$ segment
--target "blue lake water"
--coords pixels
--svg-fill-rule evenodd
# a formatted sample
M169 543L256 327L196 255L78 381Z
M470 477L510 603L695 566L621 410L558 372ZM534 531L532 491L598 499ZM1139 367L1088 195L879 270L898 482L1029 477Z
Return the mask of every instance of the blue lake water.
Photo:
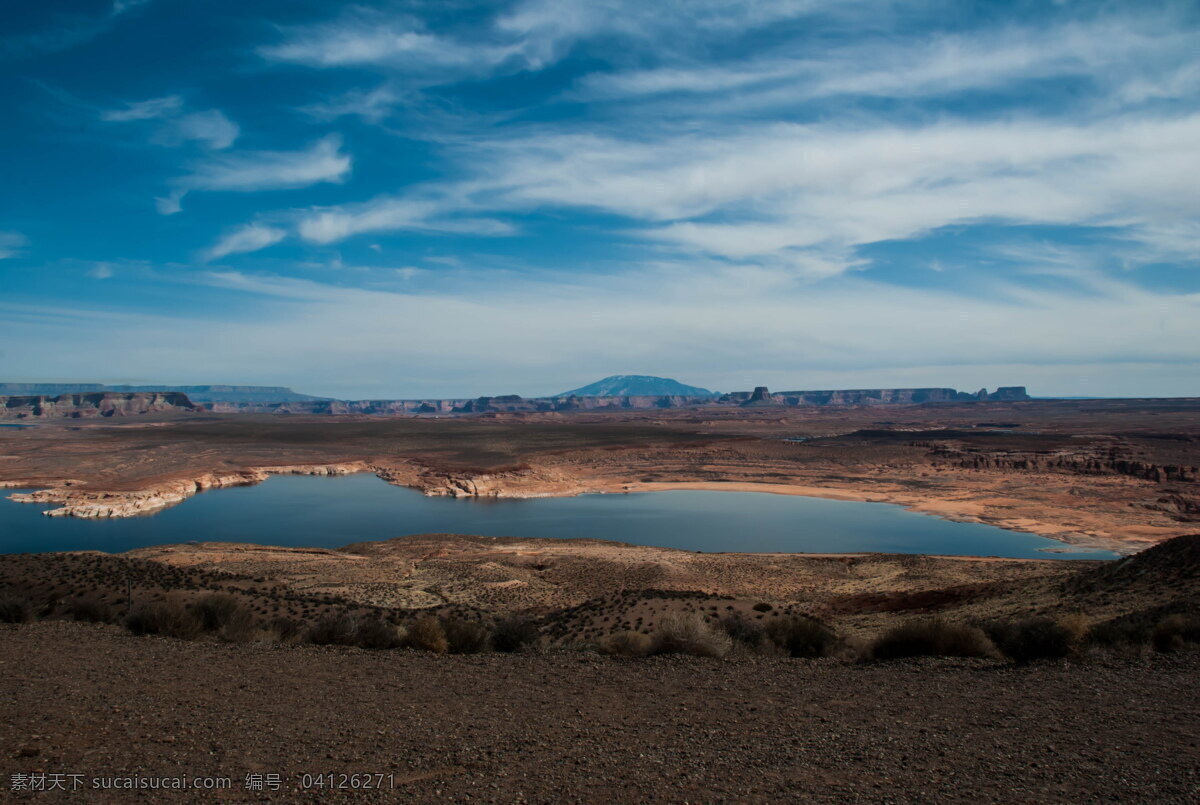
M49 506L15 503L6 498L13 490L3 490L0 500L0 553L78 550L118 552L140 547L196 541L225 541L287 546L331 547L421 533L455 533L494 536L607 539L637 544L713 552L882 552L1046 558L1114 558L1106 551L1046 552L1065 548L1061 542L980 524L951 522L903 510L900 506L759 493L687 490L537 499L461 499L425 496L413 490L392 486L368 473L341 477L276 476L257 486L229 488L202 493L174 507L144 517L100 520L43 517Z

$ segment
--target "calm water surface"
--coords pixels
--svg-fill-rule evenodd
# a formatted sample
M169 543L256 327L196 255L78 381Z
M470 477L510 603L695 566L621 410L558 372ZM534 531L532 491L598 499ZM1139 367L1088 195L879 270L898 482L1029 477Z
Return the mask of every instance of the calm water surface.
M414 534L443 532L496 536L609 539L637 544L705 551L792 552L896 552L1042 558L1114 558L1105 551L1046 552L1067 547L1053 540L979 524L949 522L887 504L850 502L760 493L700 491L675 491L518 500L431 498L413 490L392 486L368 473L341 477L276 476L257 486L230 488L202 493L176 506L146 517L103 520L43 517L46 506L14 503L6 498L13 490L0 490L0 553L96 549L113 552L154 545L201 541L226 541L288 546L331 547Z

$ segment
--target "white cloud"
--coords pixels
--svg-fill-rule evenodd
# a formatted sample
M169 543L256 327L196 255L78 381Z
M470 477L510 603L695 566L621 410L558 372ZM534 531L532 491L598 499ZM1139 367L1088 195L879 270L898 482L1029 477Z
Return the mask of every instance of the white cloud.
M915 126L766 124L703 134L665 134L659 139L633 141L593 135L531 135L466 146L463 157L481 176L466 185L473 209L593 208L653 225L641 234L709 254L739 259L811 248L817 257L878 241L916 237L943 226L984 221L1124 227L1152 242L1161 233L1174 238L1176 249L1196 232L1193 222L1200 216L1200 188L1187 177L1200 174L1200 115L1154 119L1125 117L1065 125L1034 120L1006 122L949 122Z
M287 236L286 230L261 224L249 224L238 228L226 234L212 247L205 254L205 260L214 260L231 254L257 251L279 242Z
M515 51L511 48L464 42L426 32L413 20L405 18L397 19L375 12L357 9L336 20L290 31L287 39L280 43L259 49L260 56L272 61L291 62L316 67L345 67L371 65L410 69L463 69L479 65L491 66L511 56Z
M512 234L515 228L505 222L484 218L447 215L456 211L459 205L455 202L444 198L433 200L411 200L384 198L365 203L322 210L315 210L301 216L297 224L298 234L307 241L324 244L335 242L357 234L403 230L418 230L500 236Z
M173 192L167 197L157 200L159 211L165 214L178 213L183 195L195 191L252 192L256 191L300 188L323 182L341 183L351 169L351 157L341 151L341 137L331 134L300 151L245 151L213 156L195 165L191 173L175 180Z
M114 276L115 271L112 265L108 263L97 263L87 272L87 276L94 279L101 280L109 279Z
M184 99L177 94L164 97L129 103L124 108L104 111L100 114L101 119L110 122L160 121L152 140L158 144L176 146L192 141L198 142L210 149L223 149L232 145L239 135L241 129L218 110L214 109L184 114Z
M212 149L225 149L234 143L240 132L238 125L229 120L222 112L214 109L180 116L171 122L157 137L160 142L173 145L188 141L197 141Z
M865 7L881 17L890 4L884 0L848 0L835 4L810 0L729 3L722 0L694 0L688 3L651 3L628 0L526 0L499 14L470 37L433 33L412 17L356 7L333 20L284 30L283 41L258 49L261 57L273 61L297 63L319 68L368 66L398 71L407 79L415 78L412 72L427 72L438 83L499 69L542 69L559 60L579 41L617 37L642 41L657 41L659 49L669 49L673 40L694 29L709 37L725 37L732 29L761 27L774 22L819 13L828 16L861 15Z
M1151 15L1144 19L1105 17L1037 28L1009 26L952 34L934 34L917 37L861 37L837 47L807 47L800 56L769 55L703 65L671 65L637 71L596 73L581 80L579 94L592 99L627 99L671 93L691 93L718 97L720 111L785 108L816 99L847 95L905 98L1012 87L1015 83L1035 79L1083 79L1100 85L1097 89L1133 98L1175 97L1195 89L1194 33L1179 28L1172 19Z
M0 259L8 259L19 255L21 247L27 245L28 241L22 234L11 231L0 231Z
M357 116L370 123L378 123L390 115L395 107L402 101L403 95L389 84L383 84L369 91L352 90L327 101L310 105L303 108L305 112L321 119L330 120L345 116Z
M128 103L121 109L107 110L101 113L101 119L111 122L124 122L157 119L173 116L183 108L183 98L177 94L163 97Z

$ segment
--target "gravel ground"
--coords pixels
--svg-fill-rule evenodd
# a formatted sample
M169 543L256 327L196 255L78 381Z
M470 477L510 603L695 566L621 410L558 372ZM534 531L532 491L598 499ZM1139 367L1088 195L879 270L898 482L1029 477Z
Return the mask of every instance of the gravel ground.
M132 637L113 627L57 622L0 627L0 801L143 802L467 801L474 802L1090 802L1200 802L1200 657L1198 653L1014 667L981 661L927 660L851 665L829 661L658 659L615 660L587 654L441 656L314 647L238 646ZM232 789L220 792L91 791L92 777L231 777ZM302 790L300 774L385 774L382 791ZM82 787L72 793L22 794L11 789L19 774L83 774ZM279 791L247 791L247 774L281 776Z

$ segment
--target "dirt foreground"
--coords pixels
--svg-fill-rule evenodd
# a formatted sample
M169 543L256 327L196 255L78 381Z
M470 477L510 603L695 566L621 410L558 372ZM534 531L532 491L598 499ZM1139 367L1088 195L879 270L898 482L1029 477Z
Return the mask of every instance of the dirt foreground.
M0 628L0 666L6 680L0 700L0 762L6 801L109 802L749 802L912 803L1051 802L1194 803L1200 795L1200 656L1195 653L1043 664L1022 668L975 660L919 660L872 664L793 660L716 661L679 657L624 661L577 653L451 656L297 646L236 646L128 636L114 627L43 621ZM79 790L25 795L10 790L13 774L79 774L85 787L96 777L229 777L229 790L198 792ZM327 773L381 775L383 789L335 792L301 786ZM247 791L247 775L278 774L280 790Z

